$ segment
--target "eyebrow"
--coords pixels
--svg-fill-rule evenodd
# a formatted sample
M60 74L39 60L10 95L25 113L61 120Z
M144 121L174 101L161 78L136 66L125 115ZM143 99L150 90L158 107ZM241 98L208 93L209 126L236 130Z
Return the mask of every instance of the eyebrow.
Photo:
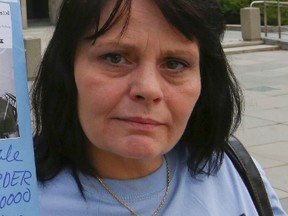
M136 52L138 46L118 40L115 40L101 41L101 38L100 40L96 40L95 44L93 46L98 47L96 48L109 47L117 47L120 49L127 50L129 53L129 51L133 51ZM198 46L194 47L198 49L191 49L187 50L187 45L186 47L183 43L183 49L179 48L178 49L164 50L163 52L162 48L160 52L164 55L168 57L171 56L190 56L193 58L195 58L197 56L195 51L197 50L199 54L199 48Z
M132 44L124 43L119 40L117 41L112 40L110 41L104 41L104 42L100 40L96 40L95 44L92 46L100 47L98 48L105 47L118 47L129 50L132 49L136 49L134 48L138 47Z
M193 57L193 58L197 56L195 50L187 51L188 50L184 50L180 49L182 50L176 49L178 50L170 50L162 52L167 56L169 57L170 56L189 56Z

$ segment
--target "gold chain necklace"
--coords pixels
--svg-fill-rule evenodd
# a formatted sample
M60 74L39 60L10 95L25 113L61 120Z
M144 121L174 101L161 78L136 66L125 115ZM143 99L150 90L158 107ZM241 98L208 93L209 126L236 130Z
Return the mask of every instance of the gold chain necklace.
M152 216L156 216L159 212L163 206L165 202L169 192L170 186L170 172L168 164L168 162L165 155L164 154L164 158L166 165L166 170L167 180L167 184L165 194L161 202L158 207L152 215ZM107 191L112 196L120 203L132 213L133 215L138 216L140 215L132 209L121 199L104 183L102 179L97 176L96 177L97 179L100 183Z

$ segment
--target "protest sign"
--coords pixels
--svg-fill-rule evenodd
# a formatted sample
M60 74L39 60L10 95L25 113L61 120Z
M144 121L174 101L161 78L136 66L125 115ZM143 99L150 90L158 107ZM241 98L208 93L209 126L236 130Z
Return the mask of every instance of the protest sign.
M19 0L0 0L0 216L39 216L38 204L37 185L35 172L35 168L32 139L32 134L28 92L25 53L21 21L20 4Z

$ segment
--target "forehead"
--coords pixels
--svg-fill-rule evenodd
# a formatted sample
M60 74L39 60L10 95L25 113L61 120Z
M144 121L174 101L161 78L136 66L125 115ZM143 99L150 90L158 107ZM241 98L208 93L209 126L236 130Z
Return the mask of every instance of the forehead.
M156 4L153 0L135 0L131 2L130 14L127 20L124 14L110 29L99 38L101 41L104 38L111 41L112 40L130 41L132 43L144 38L153 40L158 39L159 44L160 42L168 43L173 43L180 42L186 45L196 42L188 39L170 23L166 19ZM104 25L111 14L115 5L115 1L108 1L103 8L101 13L99 25L100 29ZM126 27L123 35L121 33L127 23L127 29Z

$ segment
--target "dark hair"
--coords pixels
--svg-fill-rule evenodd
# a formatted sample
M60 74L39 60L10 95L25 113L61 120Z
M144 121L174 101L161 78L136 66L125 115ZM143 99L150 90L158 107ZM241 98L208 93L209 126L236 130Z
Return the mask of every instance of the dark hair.
M126 18L126 23L123 27L123 32L128 24L132 0L117 0L113 10L106 22L100 29L99 25L100 12L105 4L105 0L64 0L54 34L47 48L40 66L39 72L32 89L32 104L35 115L35 130L34 139L37 175L39 181L44 182L54 177L65 167L70 167L80 190L83 195L83 188L77 174L79 170L86 174L93 174L93 169L87 156L87 139L80 125L77 112L77 92L74 77L74 57L76 48L79 41L88 30L95 29L94 34L88 38L94 41L122 17ZM242 98L241 91L227 61L221 45L221 39L225 26L223 17L216 0L155 0L166 19L190 40L197 39L200 49L200 64L202 89L200 97L192 113L185 131L178 144L189 151L188 166L194 176L200 173L210 174L218 169L223 159L224 148L229 137L238 126L241 114L241 102Z

